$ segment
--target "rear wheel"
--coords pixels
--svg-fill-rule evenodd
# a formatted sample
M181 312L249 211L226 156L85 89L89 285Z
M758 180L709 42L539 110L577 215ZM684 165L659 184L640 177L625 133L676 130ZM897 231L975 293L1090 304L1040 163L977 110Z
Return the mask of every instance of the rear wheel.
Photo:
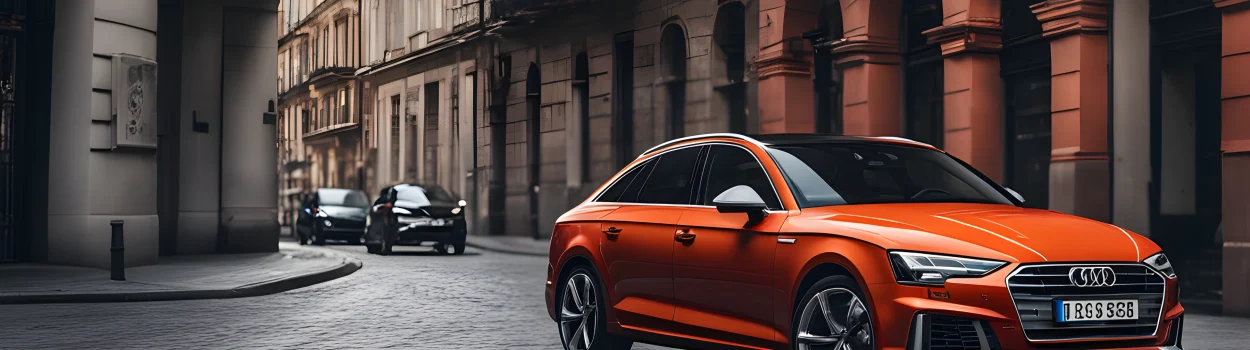
M630 349L633 341L611 334L607 331L606 310L608 305L596 273L585 267L577 267L572 271L561 285L557 305L559 332L564 349L569 350L591 349L595 350L606 349Z
M832 276L821 279L811 286L799 300L793 318L794 328L791 335L792 349L803 350L827 349L836 350L849 350L874 349L875 343L871 317L863 292L854 279L844 276Z

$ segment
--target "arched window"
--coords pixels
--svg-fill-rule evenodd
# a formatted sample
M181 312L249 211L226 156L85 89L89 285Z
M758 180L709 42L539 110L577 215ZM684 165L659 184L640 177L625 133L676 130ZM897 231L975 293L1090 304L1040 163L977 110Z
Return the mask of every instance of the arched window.
M716 16L713 37L715 43L713 63L721 66L719 70L713 72L716 78L714 84L722 103L714 109L714 115L723 115L728 116L728 131L736 133L747 133L747 118L746 107L747 93L745 79L746 60L745 56L746 36L745 10L743 4L739 2L730 2L720 7Z
M1007 142L1006 149L1005 185L1018 191L1026 200L1025 207L1049 208L1049 171L1051 152L1051 95L1050 42L1042 37L1042 26L1030 8L1031 4L1041 2L1042 0L1025 1L1005 1L1001 8L1003 49L1000 54L1001 74L1004 80L1005 97L1004 102L1005 110L1004 123Z
M589 105L590 103L588 57L586 52L581 52L576 56L574 64L574 75L573 79L576 107L576 117L579 121L579 131L578 129L580 152L580 182L585 183L590 182L591 147L590 142L590 120Z
M529 190L530 218L530 229L535 238L539 237L541 231L538 228L539 189L541 172L541 139L542 135L541 118L541 76L537 64L531 63L526 78L526 99L527 117L526 121L528 133L527 141Z
M684 29L676 24L670 24L664 28L661 37L661 75L660 79L666 92L667 104L665 119L666 125L666 139L672 139L684 136L685 91L687 58L687 39Z
M840 76L834 65L835 61L831 49L833 45L843 37L843 32L841 6L838 0L820 0L819 22L816 29L804 33L803 37L809 40L814 49L813 65L813 85L815 97L815 133L825 133L840 134L842 130Z
M905 32L902 43L904 66L904 84L906 136L917 141L928 143L937 147L942 147L945 132L943 114L944 87L943 76L943 60L939 44L928 42L924 31L942 26L942 15L941 0L909 0L904 2L902 20Z

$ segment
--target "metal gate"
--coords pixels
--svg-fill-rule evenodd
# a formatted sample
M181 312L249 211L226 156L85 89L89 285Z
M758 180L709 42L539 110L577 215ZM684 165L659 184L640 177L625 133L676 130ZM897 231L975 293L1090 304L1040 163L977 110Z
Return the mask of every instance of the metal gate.
M17 63L19 39L23 33L23 16L10 13L0 13L0 262L16 261L19 244L14 222L15 196L14 136L14 123L17 116L15 95Z

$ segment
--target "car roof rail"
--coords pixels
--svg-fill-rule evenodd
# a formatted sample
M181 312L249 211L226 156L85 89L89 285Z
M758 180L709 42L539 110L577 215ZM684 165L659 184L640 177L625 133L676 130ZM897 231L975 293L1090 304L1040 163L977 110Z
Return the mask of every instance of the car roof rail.
M684 142L695 140L711 138L733 138L749 142L763 147L764 145L755 139L741 134L731 133L709 133L707 134L703 134L684 137L671 140L655 146L641 153L638 157L640 158L672 145Z
M893 136L877 136L876 139L889 140L905 142L913 143L935 148L937 148L929 144L925 143L906 138Z

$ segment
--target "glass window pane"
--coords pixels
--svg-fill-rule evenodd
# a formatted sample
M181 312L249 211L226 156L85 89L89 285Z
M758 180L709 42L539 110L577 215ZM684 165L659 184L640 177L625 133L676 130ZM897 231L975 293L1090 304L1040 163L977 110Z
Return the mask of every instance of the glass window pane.
M766 173L757 159L745 149L732 146L712 146L708 157L707 180L702 199L702 205L711 205L716 196L732 187L743 185L751 187L764 201L770 210L781 210L781 204Z
M693 185L693 176L698 156L702 147L691 147L662 154L643 187L639 202L655 204L691 204L691 192Z

